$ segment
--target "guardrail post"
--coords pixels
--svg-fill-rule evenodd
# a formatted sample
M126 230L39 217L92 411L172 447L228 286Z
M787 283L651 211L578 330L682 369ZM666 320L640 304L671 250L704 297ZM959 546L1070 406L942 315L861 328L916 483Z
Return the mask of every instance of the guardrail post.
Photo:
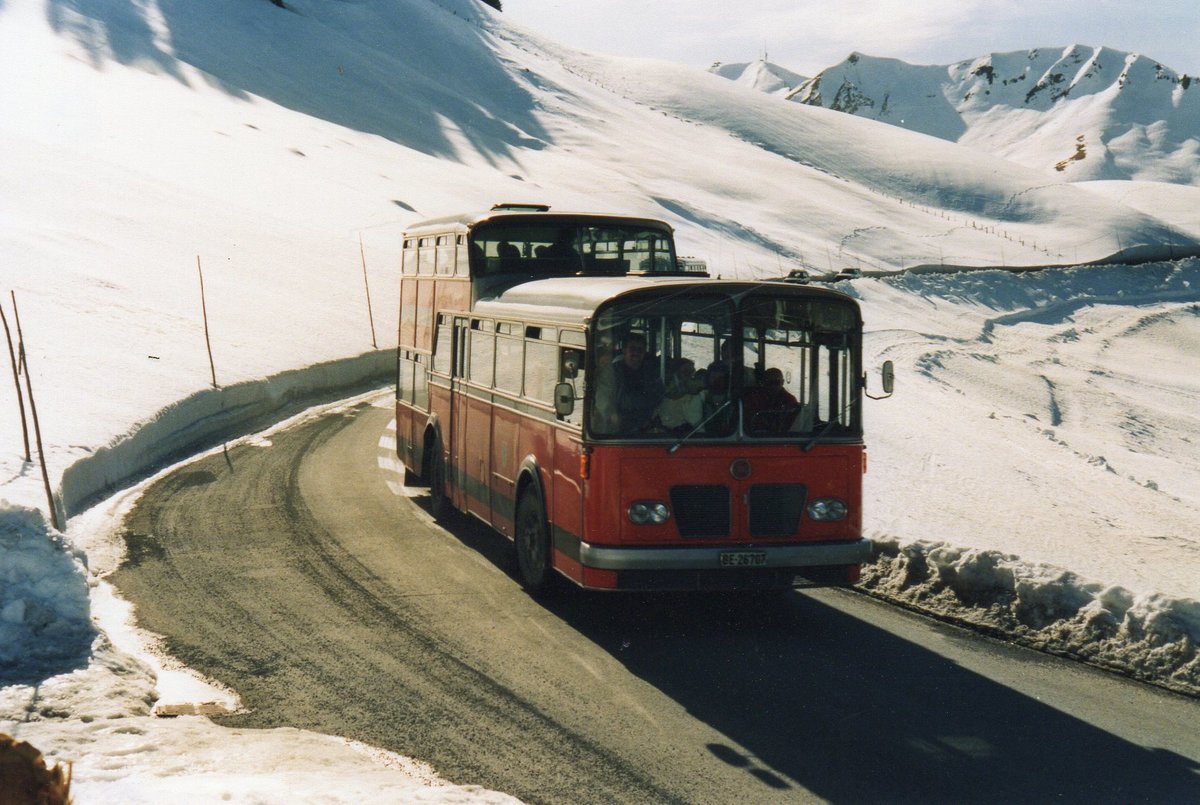
M19 363L24 372L26 384L26 389L29 400L31 416L33 421L36 445L38 450L42 476L50 514L51 524L58 531L62 530L50 484L45 453L43 446L28 362L18 310L14 292L10 292L14 310L14 317L18 335L18 348Z
M0 320L3 324L7 342L21 422L21 427L25 451L24 460L31 463L32 459L30 449L30 443L24 403L19 377L19 370L18 361L14 350L11 333L2 305L0 305Z
M210 364L211 378L212 386L219 389L215 373L215 365L212 354L207 315L204 282L201 264L200 256L197 254L196 263L199 277L204 331L207 351Z
M359 237L364 283L366 294L369 321L370 325L373 349L378 349L374 324L373 320L373 316L366 264L362 238L361 233Z

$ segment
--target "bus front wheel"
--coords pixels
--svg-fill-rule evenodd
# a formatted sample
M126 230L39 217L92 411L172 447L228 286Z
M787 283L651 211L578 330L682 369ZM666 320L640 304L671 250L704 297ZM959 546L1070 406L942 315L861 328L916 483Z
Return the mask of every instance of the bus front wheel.
M524 588L531 593L545 592L551 582L550 553L551 549L546 522L540 497L536 491L528 490L520 496L516 512L515 546L519 575Z

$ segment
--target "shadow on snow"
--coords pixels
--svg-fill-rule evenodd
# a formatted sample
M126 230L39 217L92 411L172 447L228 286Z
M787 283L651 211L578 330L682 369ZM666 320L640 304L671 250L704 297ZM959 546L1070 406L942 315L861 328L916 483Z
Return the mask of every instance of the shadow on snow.
M488 31L471 18L433 3L353 3L291 2L287 11L268 2L163 0L154 5L112 3L105 0L50 0L47 13L51 26L85 46L93 65L101 70L108 61L160 71L187 85L183 63L202 71L213 86L236 98L259 97L301 113L384 138L430 155L462 161L448 133L455 130L490 164L513 159L517 149L544 148L549 135L534 115L535 99L516 71L504 65L490 45Z

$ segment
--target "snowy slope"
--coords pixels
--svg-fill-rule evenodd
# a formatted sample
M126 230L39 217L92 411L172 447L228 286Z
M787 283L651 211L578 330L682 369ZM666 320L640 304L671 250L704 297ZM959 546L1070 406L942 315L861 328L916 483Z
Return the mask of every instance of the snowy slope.
M726 277L778 276L801 264L823 272L853 264L889 275L911 265L1011 266L1195 253L1200 236L1189 187L1152 181L1079 183L935 137L758 93L701 70L651 61L585 56L514 27L475 0L289 1L290 11L246 0L117 4L13 0L0 5L0 293L11 323L15 291L57 506L72 518L64 541L47 524L39 471L24 458L13 385L0 383L0 681L0 731L20 730L76 765L76 780L89 801L162 801L179 782L277 797L313 782L304 761L317 752L347 787L324 801L360 801L368 791L407 796L434 776L402 760L304 735L273 734L258 778L224 772L224 731L188 725L174 732L149 715L171 676L155 664L101 577L121 556L110 537L122 501L84 506L172 459L231 438L292 407L387 380L396 328L400 233L410 221L516 199L664 217L676 226L681 247ZM1196 355L1197 260L1155 265L1037 272L908 273L854 281L869 323L869 367L889 357L902 369L898 397L867 409L872 461L866 527L888 551L868 583L976 617L968 599L981 588L1021 613L1057 590L1072 606L1041 608L1063 641L1084 641L1108 623L1106 664L1187 689L1200 675L1185 649L1200 640L1196 505ZM203 270L217 386L213 387L201 319L198 259ZM1047 644L1046 624L1016 617L1014 634ZM186 774L160 762L189 745L200 765ZM237 699L201 686L180 695L185 702ZM449 788L442 795L502 802L502 795ZM1162 647L1175 650L1175 664L1148 660ZM906 507L912 488L922 488L927 505ZM155 747L132 760L126 741ZM362 255L372 296L369 318Z
M1193 79L1142 55L1074 44L1066 48L1041 48L1023 52L994 53L948 66L914 66L900 61L854 54L799 86L789 97L796 101L858 115L971 146L1072 181L1104 179L1137 179L1200 185L1200 90Z
M714 232L737 237L739 267L749 266L751 276L777 276L787 271L782 264L789 260L822 270L834 270L844 261L886 271L917 264L1034 265L1092 260L1110 256L1165 256L1185 254L1200 231L1200 220L1176 229L1157 218L1065 182L1047 182L1044 175L969 148L952 146L933 138L882 125L816 109L798 115L789 103L742 90L722 80L700 81L690 68L658 62L586 58L543 46L562 61L575 60L571 71L639 105L668 117L664 138L685 136L700 147L699 151L672 149L672 170L694 182L684 194L652 195L666 217L679 223L686 251L717 256L709 264L729 268L725 244L708 241ZM613 134L626 158L640 158L641 152L623 128ZM739 170L708 174L713 163L737 165ZM663 157L655 153L639 164L652 172ZM686 133L673 129L670 118L696 127Z

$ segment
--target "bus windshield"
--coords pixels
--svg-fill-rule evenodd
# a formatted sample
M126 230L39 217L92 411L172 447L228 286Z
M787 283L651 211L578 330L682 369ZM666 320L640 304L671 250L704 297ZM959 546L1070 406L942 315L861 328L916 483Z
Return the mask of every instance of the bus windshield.
M537 276L590 275L624 275L630 273L673 273L678 271L670 231L636 223L599 221L563 216L559 221L542 216L534 219L508 218L480 224L472 234L472 249L477 275L530 274Z
M599 440L797 440L858 438L861 434L858 318L853 301L782 293L766 285L735 296L708 291L641 294L622 297L602 310L595 320L593 368L588 387L588 435Z

